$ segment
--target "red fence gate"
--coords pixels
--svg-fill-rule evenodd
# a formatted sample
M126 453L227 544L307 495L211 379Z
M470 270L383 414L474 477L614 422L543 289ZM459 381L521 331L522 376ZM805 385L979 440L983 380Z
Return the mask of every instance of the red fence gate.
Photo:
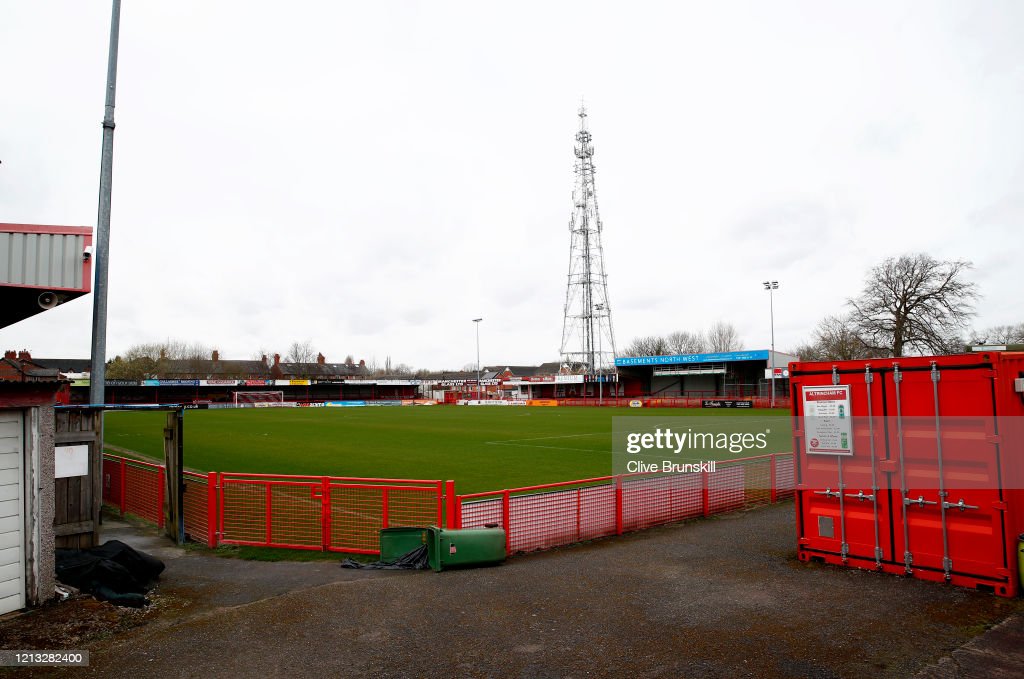
M444 506L445 483L437 480L371 479L337 477L183 472L183 509L186 537L211 547L228 544L373 554L379 553L378 537L380 528L402 526L445 525ZM103 501L123 514L132 514L162 525L164 520L164 468L160 465L107 455L104 459Z

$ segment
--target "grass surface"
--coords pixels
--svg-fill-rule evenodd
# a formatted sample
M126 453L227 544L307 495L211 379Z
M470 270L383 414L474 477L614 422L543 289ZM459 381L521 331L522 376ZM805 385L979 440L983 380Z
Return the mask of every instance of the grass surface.
M766 453L791 450L790 427L787 411L750 410L648 409L565 407L433 407L240 409L185 411L184 445L185 466L194 470L261 473L456 480L459 492L468 493L602 476L612 473L612 426L614 417L642 418L650 427L713 428L717 417L723 425L744 419L754 428L774 427ZM111 412L105 415L105 442L160 460L163 456L162 431L166 414L157 412ZM703 459L729 459L736 454L703 454Z

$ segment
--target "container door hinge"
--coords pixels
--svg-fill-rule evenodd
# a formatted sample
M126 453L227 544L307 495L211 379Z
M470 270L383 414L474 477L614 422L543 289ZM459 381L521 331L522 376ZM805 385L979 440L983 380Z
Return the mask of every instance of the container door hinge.
M798 539L799 544L806 545L811 543L811 539L806 537L802 537Z
M1003 436L996 434L994 435L989 435L985 437L986 442L990 444L997 445L1002 445L1003 441Z
M879 460L879 470L884 473L896 473L898 469L897 461L893 459L887 460Z
M999 511L1007 511L1007 503L1004 501L996 501L992 503L992 509Z

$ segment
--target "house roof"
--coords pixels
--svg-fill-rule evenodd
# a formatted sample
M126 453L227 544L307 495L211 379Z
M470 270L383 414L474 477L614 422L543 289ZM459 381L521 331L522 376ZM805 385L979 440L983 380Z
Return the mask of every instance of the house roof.
M230 360L186 359L184 360L169 360L158 370L161 377L175 376L199 377L204 375L209 376L242 376L249 375L268 376L270 372L269 368L260 360Z
M43 367L56 369L63 373L83 373L90 372L91 368L91 360L88 358L32 358L33 362Z
M279 363L276 367L282 376L301 378L310 377L368 376L370 371L365 367L357 364L335 363L323 363L314 362L310 363Z
M57 368L47 368L37 363L25 352L18 354L8 351L0 361L0 382L37 383L58 383L63 381Z

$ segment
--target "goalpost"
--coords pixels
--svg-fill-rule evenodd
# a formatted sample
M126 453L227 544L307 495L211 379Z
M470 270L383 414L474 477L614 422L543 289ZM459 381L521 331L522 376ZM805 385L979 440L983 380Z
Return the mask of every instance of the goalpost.
M284 396L284 391L237 391L233 394L235 407L279 407L285 405Z

